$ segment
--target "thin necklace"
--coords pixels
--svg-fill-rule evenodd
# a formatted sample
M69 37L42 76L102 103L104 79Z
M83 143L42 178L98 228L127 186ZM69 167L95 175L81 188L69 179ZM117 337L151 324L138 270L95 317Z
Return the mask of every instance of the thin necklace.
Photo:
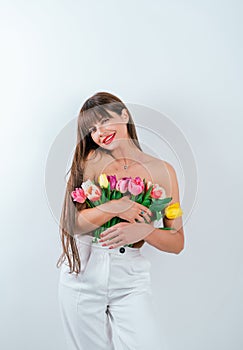
M125 163L123 166L123 169L125 170L129 169L127 168L129 167L134 163L137 161L133 161L132 163L128 165L128 164ZM111 155L116 161L119 159L117 159L111 154Z
M124 164L123 166L124 170L127 170L128 168L129 166L130 168L131 164L132 164L136 161L133 161L130 165Z

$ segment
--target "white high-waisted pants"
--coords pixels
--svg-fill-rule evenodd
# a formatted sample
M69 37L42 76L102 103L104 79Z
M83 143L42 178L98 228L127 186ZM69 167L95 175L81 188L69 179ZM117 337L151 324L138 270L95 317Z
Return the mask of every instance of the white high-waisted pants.
M165 350L159 328L155 321L154 306L152 298L150 275L151 262L141 254L140 248L120 247L111 249L101 246L102 243L90 243L93 237L85 235L76 240L81 261L81 270L76 278L76 273L68 274L69 268L65 262L61 267L58 294L61 316L66 338L68 350Z

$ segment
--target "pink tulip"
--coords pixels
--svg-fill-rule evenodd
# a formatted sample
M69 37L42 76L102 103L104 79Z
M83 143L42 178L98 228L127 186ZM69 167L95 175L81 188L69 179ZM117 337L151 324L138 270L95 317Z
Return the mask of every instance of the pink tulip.
M82 183L81 187L83 188L84 192L88 199L92 201L96 201L100 199L102 193L101 189L97 186L89 179L88 180Z
M165 189L157 184L154 184L150 194L151 197L157 199L163 199L167 196L166 195Z
M117 178L116 180L116 175L107 175L107 178L110 184L110 189L112 190L116 188Z
M129 181L133 178L129 177L123 177L122 179L118 180L116 186L116 190L121 191L119 192L124 193L128 191L128 185Z
M138 195L143 192L144 188L144 184L142 179L139 177L135 177L135 179L131 179L128 184L128 191L133 195Z
M75 191L72 191L71 195L73 199L73 201L79 202L80 203L84 203L86 199L86 196L82 188L76 188Z

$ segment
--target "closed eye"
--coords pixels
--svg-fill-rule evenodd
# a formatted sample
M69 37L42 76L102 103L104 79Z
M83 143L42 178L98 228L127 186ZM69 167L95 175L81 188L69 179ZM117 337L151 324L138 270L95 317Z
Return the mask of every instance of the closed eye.
M103 120L102 118L101 124L102 124L109 120L109 118L104 118ZM92 133L94 129L97 129L95 127L91 127L90 129L89 127L89 132Z

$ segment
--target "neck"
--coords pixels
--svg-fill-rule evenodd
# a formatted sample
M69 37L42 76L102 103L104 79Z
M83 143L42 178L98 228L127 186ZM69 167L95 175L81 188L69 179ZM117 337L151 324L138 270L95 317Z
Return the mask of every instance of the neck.
M128 139L126 143L125 141L116 148L110 152L113 158L117 159L118 160L123 160L125 164L126 160L127 159L133 159L133 160L137 159L137 155L143 152L139 149L133 144L129 143L129 141Z

